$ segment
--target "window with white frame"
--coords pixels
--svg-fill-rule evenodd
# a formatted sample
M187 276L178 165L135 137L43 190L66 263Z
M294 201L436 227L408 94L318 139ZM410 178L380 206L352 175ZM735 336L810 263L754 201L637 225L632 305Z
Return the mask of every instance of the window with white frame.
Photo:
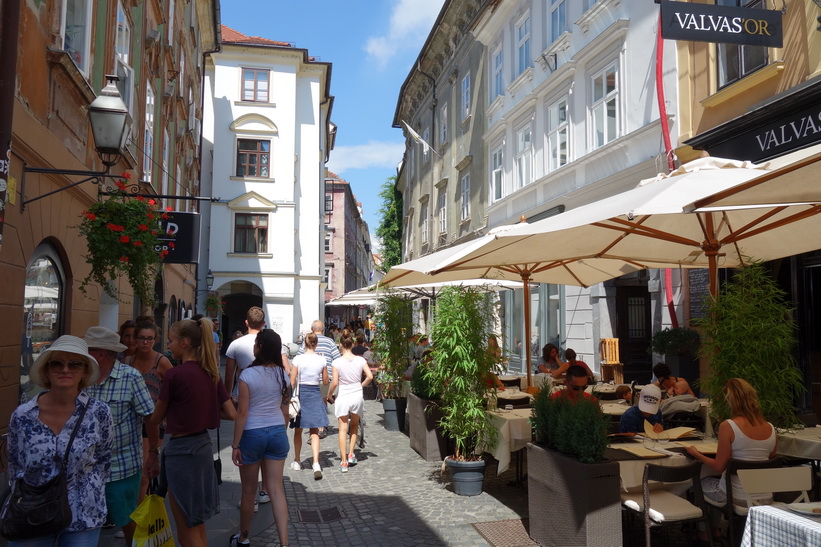
M333 270L332 266L324 266L324 274L323 281L326 285L325 290L333 290L332 285L332 270Z
M764 46L730 44L719 43L717 47L718 67L718 85L720 89L743 78L753 72L767 65L768 61L768 48ZM716 5L730 6L757 9L766 8L765 3L760 0L716 0Z
M462 80L461 85L461 110L462 114L461 119L464 120L470 115L471 101L471 94L470 73L468 72Z
M146 82L146 89L145 114L145 121L143 147L143 180L150 184L152 182L153 168L154 135L155 97L154 89L150 82Z
M92 0L63 0L63 7L61 21L61 28L62 48L70 57L84 75L89 75L89 61L90 53L92 4Z
M242 100L252 102L269 102L269 88L270 70L264 69L242 68Z
M567 164L569 160L568 147L569 140L568 136L569 128L568 117L567 98L565 97L548 107L547 125L548 129L548 171L552 171Z
M324 235L324 253L331 253L332 251L333 233L327 230Z
M423 144L423 162L426 163L430 161L430 151L429 147ZM430 128L425 128L422 135L422 140L426 143L430 143Z
M530 18L526 17L517 25L515 29L517 58L516 75L518 76L530 67L531 59L530 48L531 28Z
M437 214L438 218L439 234L447 233L447 196L446 187L439 190L437 198Z
M234 225L234 252L238 253L259 254L267 252L268 214L264 213L260 214L250 213L236 213Z
M324 210L327 214L333 212L334 208L333 194L330 192L326 192L324 199Z
M448 105L444 104L440 110L440 120L439 128L440 132L439 137L439 145L441 146L448 142Z
M270 140L244 139L237 139L237 150L236 177L256 177L269 178L270 144Z
M566 0L551 0L550 15L550 20L551 24L550 29L550 39L551 43L555 42L567 29L566 18L566 14L567 4Z
M134 85L133 76L133 70L131 67L131 25L121 2L118 2L116 31L115 36L115 48L116 54L115 59L116 73L119 78L117 85L122 99L129 111L132 112L132 93Z
M470 219L470 174L466 173L461 177L460 184L460 220L463 221Z
M612 63L592 77L592 102L591 109L593 140L593 148L597 148L616 139L619 135L618 104L619 96L617 63Z
M428 230L428 204L426 201L420 208L420 227L421 245L427 245L429 237Z
M498 201L504 196L503 179L503 147L499 146L492 154L491 159L491 201Z
M495 99L495 98L504 94L504 80L503 73L504 63L503 50L500 46L493 56L493 84L491 101Z
M516 179L517 189L524 187L532 182L532 159L533 155L532 144L532 129L529 123L517 131L516 136L515 162L516 166Z

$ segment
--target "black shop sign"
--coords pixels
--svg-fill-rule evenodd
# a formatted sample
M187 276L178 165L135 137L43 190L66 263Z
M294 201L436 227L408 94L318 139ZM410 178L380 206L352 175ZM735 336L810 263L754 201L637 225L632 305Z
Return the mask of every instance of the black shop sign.
M709 42L774 47L783 47L782 12L773 10L666 1L661 2L661 16L662 36L666 39Z
M160 221L160 230L158 252L167 251L163 259L163 263L173 263L182 264L199 262L200 215L196 213L173 211L168 211L167 216Z

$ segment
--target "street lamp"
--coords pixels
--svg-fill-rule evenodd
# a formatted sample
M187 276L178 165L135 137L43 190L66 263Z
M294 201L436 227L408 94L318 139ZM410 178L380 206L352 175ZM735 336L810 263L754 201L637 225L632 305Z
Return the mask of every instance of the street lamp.
M96 185L106 178L118 178L120 175L109 175L109 169L119 161L130 133L132 120L115 83L120 79L115 75L106 75L108 82L88 108L88 114L96 149L101 161L105 166L105 170L101 171L30 167L24 163L21 184L21 211L24 211L27 204L91 180ZM86 177L81 180L31 199L25 199L25 173L44 173Z
M207 288L209 291L213 288L214 280L214 276L211 270L212 269L209 269L205 278Z

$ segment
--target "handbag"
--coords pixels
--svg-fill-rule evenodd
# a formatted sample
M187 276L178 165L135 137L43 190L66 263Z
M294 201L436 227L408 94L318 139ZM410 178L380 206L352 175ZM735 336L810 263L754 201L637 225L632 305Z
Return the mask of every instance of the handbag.
M281 369L283 387L282 390L282 402L288 404L289 414L289 420L294 421L299 415L301 407L298 397L299 393L299 383L297 382L295 390L292 392L285 379L284 369Z
M217 485L221 485L223 481L221 477L222 467L220 452L220 429L218 426L217 431L217 458L213 461L216 478Z
M82 409L69 439L58 474L43 485L33 486L27 483L21 478L14 481L2 504L0 534L8 540L16 541L56 535L71 524L73 517L69 503L66 471L68 459L73 442L89 404L85 404Z
M148 495L138 507L131 513L130 517L136 524L133 540L136 547L150 546L155 547L174 547L175 544L163 498L154 493Z

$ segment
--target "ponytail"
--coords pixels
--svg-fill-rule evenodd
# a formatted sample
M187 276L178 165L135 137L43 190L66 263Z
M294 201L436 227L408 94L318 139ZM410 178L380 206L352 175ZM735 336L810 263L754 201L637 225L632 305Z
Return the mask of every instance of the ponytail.
M181 338L187 338L190 342L197 355L197 359L201 368L206 372L215 384L220 380L216 358L216 346L213 335L214 332L212 320L205 318L201 318L195 321L189 319L178 321L172 325L172 330L176 332Z

